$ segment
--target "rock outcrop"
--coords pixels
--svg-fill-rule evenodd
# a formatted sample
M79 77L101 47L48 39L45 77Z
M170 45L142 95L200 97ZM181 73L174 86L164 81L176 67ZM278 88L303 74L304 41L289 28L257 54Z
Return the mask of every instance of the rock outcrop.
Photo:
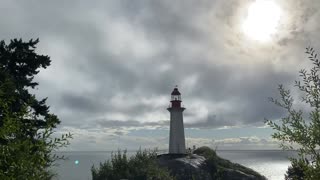
M205 165L206 165L205 161L206 159L202 156L197 155L193 154L192 155L176 154L162 154L164 155L159 155L157 160L160 167L167 168L171 173L173 175L179 180L181 179L186 180L194 178L205 180L211 180L211 176L206 169Z
M233 163L228 160L223 159L216 155L215 151L214 151L207 147L202 147L193 152L195 154L166 154L158 155L157 162L160 167L167 168L173 176L175 176L177 180L212 180L216 179L237 180L266 180L266 178L258 173L251 169L236 163Z

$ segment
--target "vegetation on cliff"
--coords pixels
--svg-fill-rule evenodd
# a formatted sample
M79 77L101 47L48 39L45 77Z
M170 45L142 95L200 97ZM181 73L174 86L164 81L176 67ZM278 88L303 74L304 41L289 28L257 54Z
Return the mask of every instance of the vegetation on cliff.
M104 162L105 163L100 163L100 167L96 168L97 167L92 166L91 171L93 180L113 180L126 179L133 180L137 179L142 180L161 180L165 179L167 180L174 179L167 170L159 167L156 162L157 154L156 156L156 151L145 151L139 150L135 155L128 158L125 150L123 153L119 151L111 156L111 159Z
M266 178L255 171L242 165L238 164L222 158L217 155L215 151L208 147L204 146L199 148L194 151L194 154L200 155L205 157L206 159L206 163L209 167L210 173L213 179L224 179L225 174L227 170L230 170L239 171L245 174L254 176L257 179L266 179Z

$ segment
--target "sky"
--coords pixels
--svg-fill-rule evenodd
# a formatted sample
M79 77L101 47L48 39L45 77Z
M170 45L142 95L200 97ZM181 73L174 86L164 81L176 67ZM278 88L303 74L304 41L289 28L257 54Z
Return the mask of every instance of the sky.
M51 112L56 114L62 122L56 130L56 134L71 132L73 136L70 146L62 150L73 151L98 151L123 149L134 150L140 148L151 148L168 149L169 133L169 113L166 109L169 104L171 91L177 84L181 93L184 107L184 122L187 147L207 145L219 149L278 149L278 142L271 138L272 130L264 124L264 119L277 120L286 115L284 111L270 102L267 97L279 97L277 88L280 83L293 90L294 81L298 79L298 70L312 66L305 53L305 47L311 46L316 49L320 48L319 36L320 0L192 0L147 0L73 1L51 1L47 0L37 1L0 0L0 37L7 42L12 38L32 39L40 38L36 53L49 55L52 61L48 69L42 69L35 79L40 85L33 91L39 99L47 97ZM256 1L265 1L258 5ZM293 94L300 95L294 89ZM265 14L258 16L259 11Z

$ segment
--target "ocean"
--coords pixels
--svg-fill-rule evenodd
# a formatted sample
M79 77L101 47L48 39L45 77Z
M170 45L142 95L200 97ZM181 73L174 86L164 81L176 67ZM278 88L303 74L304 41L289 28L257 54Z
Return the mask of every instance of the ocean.
M217 153L220 157L227 159L253 169L266 177L270 180L283 180L285 172L290 164L288 157L297 156L296 152L291 151L271 150L218 150ZM111 157L111 152L104 151L106 152L61 152L55 153L60 156L63 155L69 158L66 160L60 160L56 163L60 164L52 169L57 173L56 180L90 180L92 179L90 170L93 165L98 166L100 162L103 162ZM127 152L128 157L136 152Z

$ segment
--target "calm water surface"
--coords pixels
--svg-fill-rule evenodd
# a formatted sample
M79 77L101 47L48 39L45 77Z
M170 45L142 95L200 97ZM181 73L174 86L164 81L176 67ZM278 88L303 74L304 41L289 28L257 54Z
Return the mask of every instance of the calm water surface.
M284 179L284 175L290 163L287 157L296 155L296 152L287 152L275 150L269 150L265 151L259 150L238 151L234 150L218 150L217 154L221 157L243 165L253 169L265 176L271 180L277 180ZM69 158L63 161L57 161L60 165L53 170L59 175L55 179L62 180L90 180L92 179L90 170L93 163L96 167L101 162L103 162L111 157L111 152L60 152L56 155L63 155ZM127 155L129 156L136 153L134 152L128 152Z

